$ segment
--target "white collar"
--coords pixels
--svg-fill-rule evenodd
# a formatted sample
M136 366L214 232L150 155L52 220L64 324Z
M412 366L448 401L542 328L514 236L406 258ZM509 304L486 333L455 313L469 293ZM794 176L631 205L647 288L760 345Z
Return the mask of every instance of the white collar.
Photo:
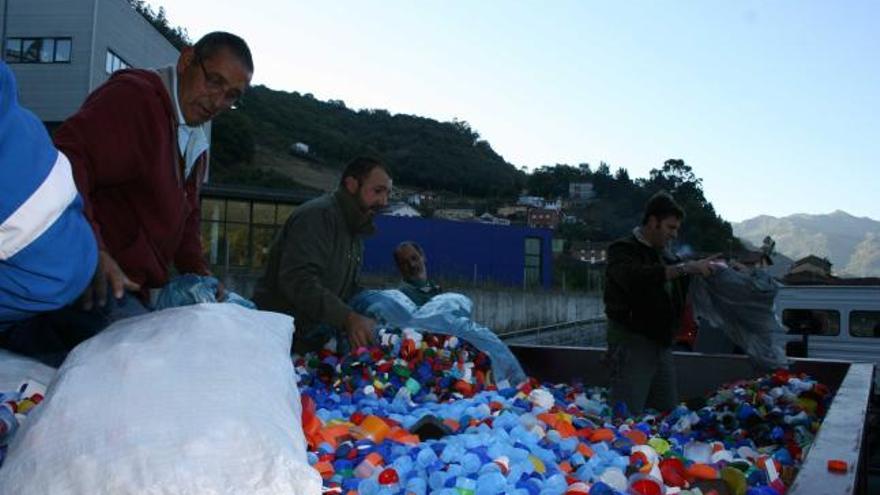
M180 153L184 158L184 177L189 177L197 158L209 148L209 144L204 124L197 126L191 126L187 124L181 110L179 101L177 76L175 67L171 67L171 76L172 98L178 118L178 142Z
M636 240L649 247L655 249L647 240L643 235L641 227L637 226L633 230L632 232Z
M178 119L178 124L181 126L192 127L187 125L181 110L179 102L178 84L176 71L176 67L172 67L170 73L171 71L171 76L172 98Z

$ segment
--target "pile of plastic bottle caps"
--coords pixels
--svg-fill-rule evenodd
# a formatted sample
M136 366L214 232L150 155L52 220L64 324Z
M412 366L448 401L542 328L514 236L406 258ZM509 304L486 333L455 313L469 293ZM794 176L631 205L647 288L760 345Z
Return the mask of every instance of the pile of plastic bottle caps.
M26 416L43 400L44 389L30 382L25 382L18 390L9 392L0 391L0 466L2 466L9 443L22 422L26 420Z
M565 494L611 495L615 494L660 495L687 494L782 495L790 485L832 398L827 388L806 377L779 371L761 378L726 385L696 407L681 406L665 414L645 414L635 417L614 417L600 388L587 389L576 384L542 384L533 379L521 384L492 383L491 364L485 356L454 337L382 329L378 345L339 356L327 351L295 357L303 404L303 425L309 445L309 461L323 477L325 493L372 495L408 494L475 495L506 494L536 495Z

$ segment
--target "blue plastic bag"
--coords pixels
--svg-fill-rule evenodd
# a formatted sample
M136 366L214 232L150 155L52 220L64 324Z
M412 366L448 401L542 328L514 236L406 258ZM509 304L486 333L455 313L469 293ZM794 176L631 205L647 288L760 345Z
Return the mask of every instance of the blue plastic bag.
M462 294L454 293L444 293L434 297L421 307L417 307L408 297L398 290L386 290L382 291L366 290L352 298L351 305L355 311L373 318L384 325L399 328L411 328L439 334L455 336L466 341L489 356L497 383L505 381L514 386L525 380L526 376L519 362L509 349L492 330L473 321L471 314L473 305L471 300Z
M184 274L173 279L163 287L156 301L155 308L157 310L202 303L213 303L220 302L237 304L249 309L256 309L256 304L232 291L225 291L222 301L217 301L216 294L220 282L214 277L191 274Z

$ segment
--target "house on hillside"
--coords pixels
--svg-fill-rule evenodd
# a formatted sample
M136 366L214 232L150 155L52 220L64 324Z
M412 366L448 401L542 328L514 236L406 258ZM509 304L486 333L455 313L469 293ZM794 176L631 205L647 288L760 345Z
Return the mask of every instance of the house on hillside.
M826 259L813 255L809 255L794 262L789 271L782 279L783 283L789 285L825 285L834 283L837 278L831 275L831 262Z
M534 208L544 208L545 201L543 197L535 196L529 196L525 195L519 197L517 201L517 205L522 206Z
M420 192L408 195L405 200L409 204L418 207L430 203L434 202L438 199L435 194L431 192Z
M515 217L520 217L524 218L528 211L528 207L519 205L513 206L505 206L498 208L496 212L497 216L506 218Z
M487 212L475 218L476 222L496 225L510 225L511 221L507 219L494 216Z
M467 221L472 220L476 217L474 208L442 208L434 211L434 218L458 221Z
M562 223L567 224L576 224L580 222L580 219L576 216L575 215L563 214L562 217Z
M422 216L420 212L411 206L405 203L397 203L389 206L383 214L391 216L404 217L420 217Z
M559 209L536 208L528 209L527 220L528 226L534 228L547 228L555 230L559 225L562 215Z
M545 209L557 210L558 211L562 209L563 202L561 199L557 199L553 201L545 201L543 207Z
M308 156L310 151L310 148L308 144L301 142L297 142L292 145L291 146L290 150L292 154Z
M592 264L602 264L606 262L607 258L607 250L611 242L577 241L572 243L568 255L574 259Z
M809 273L821 277L830 277L832 264L827 258L823 258L813 255L810 255L795 261L788 274Z
M573 200L586 201L594 198L596 194L592 183L588 182L580 182L578 183L569 183L569 198Z

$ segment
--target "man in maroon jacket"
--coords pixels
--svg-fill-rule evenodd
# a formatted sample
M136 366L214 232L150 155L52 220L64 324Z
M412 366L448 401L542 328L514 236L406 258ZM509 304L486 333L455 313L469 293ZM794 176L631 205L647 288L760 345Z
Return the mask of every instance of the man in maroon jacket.
M249 86L253 71L252 57L246 43L235 35L217 31L203 37L194 46L183 49L175 66L153 70L132 69L119 71L88 96L81 108L55 131L55 146L69 158L76 185L84 201L84 211L98 242L99 258L95 276L79 304L31 318L7 331L3 344L7 348L57 366L72 347L119 319L144 313L149 290L167 284L171 264L181 273L210 274L202 255L199 224L199 187L206 174L211 119L235 104ZM70 263L85 262L71 258Z
M169 267L173 264L180 273L209 274L208 267L202 256L199 225L199 187L206 174L211 119L235 104L249 85L254 70L250 50L242 39L229 33L215 32L202 37L194 46L183 49L175 66L156 70L120 70L89 96L79 111L63 123L55 134L55 145L70 158L77 185L85 201L85 210L99 244L99 264L94 281L83 297L83 309L106 305L109 293L120 300L128 290L137 293L145 301L149 289L162 287L169 280Z

